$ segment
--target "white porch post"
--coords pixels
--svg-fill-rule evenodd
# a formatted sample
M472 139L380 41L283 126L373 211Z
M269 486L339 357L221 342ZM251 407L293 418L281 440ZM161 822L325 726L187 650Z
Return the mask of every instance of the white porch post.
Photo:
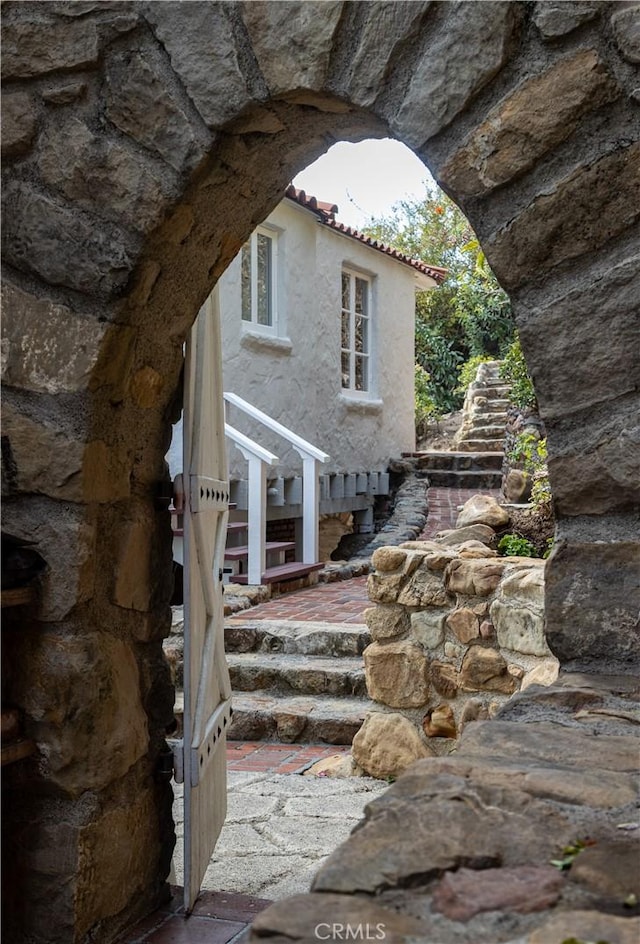
M315 458L304 456L303 461L303 563L314 563L318 561L319 545L319 461Z
M266 569L266 554L265 543L266 521L267 485L267 472L265 462L254 456L248 456L248 572L247 580L250 585L261 585L263 571Z

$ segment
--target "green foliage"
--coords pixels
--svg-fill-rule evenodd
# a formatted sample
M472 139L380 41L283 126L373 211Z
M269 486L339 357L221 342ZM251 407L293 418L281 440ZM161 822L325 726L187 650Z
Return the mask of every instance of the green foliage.
M415 421L416 429L420 431L424 431L429 421L437 419L441 416L431 395L431 379L428 373L420 365L416 364L414 370L415 412Z
M511 384L512 388L510 396L511 402L522 409L535 408L537 404L533 383L527 369L519 338L517 337L507 351L500 369L500 376L507 382Z
M511 533L503 536L498 543L498 551L501 556L536 557L536 551L534 546L528 539L516 534Z
M528 473L533 476L547 461L547 454L546 439L541 439L534 434L525 432L517 436L513 447L508 454L508 458L511 463L523 468Z
M547 462L547 443L546 438L540 439L532 433L522 433L516 439L513 449L509 452L508 457L511 463L521 466L532 478L531 502L539 511L551 510L552 497L549 480Z
M458 409L461 405L462 399L455 389L458 373L458 368L463 356L453 348L453 344L435 330L423 324L417 327L417 363L429 374L429 394L438 412L442 414Z
M471 357L458 368L458 384L456 388L456 392L464 396L469 386L475 379L478 367L483 363L494 360L493 356L486 354L478 354Z
M418 294L416 306L416 360L430 375L430 395L441 414L461 407L458 372L459 366L471 356L501 357L513 340L515 331L510 302L491 271L468 222L456 205L439 189L427 189L424 199L406 200L396 204L390 216L372 219L363 229L367 234L427 263L447 268L446 281L436 289Z
M562 859L551 860L550 864L563 871L570 869L575 859L586 847L595 845L595 841L590 839L583 840L579 839L563 848L562 853Z

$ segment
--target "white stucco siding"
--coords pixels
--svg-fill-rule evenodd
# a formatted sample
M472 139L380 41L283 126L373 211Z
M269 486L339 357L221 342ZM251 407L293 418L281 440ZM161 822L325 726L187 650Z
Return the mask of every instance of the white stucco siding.
M315 215L285 199L265 222L278 230L278 331L274 337L261 337L241 323L240 259L235 259L221 280L221 300L225 389L237 393L328 453L331 458L322 471L362 471L385 470L388 459L414 447L413 384L415 288L414 270L320 223ZM341 275L343 264L362 272L372 279L372 390L366 399L351 398L341 390L340 337ZM300 472L299 460L279 438L257 428L234 410L229 412L228 421L281 457L285 472ZM230 451L232 474L243 474L244 463Z

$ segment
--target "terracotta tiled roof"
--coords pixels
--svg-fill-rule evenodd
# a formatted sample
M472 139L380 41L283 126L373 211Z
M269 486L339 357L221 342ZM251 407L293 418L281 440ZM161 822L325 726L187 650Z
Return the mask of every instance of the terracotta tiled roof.
M339 209L337 205L320 201L311 195L290 185L285 192L286 197L315 213L322 222L338 232L361 242L370 247L386 254L398 261L411 267L431 278L439 284L443 282L447 274L447 270L441 267L433 266L411 257L400 251L339 222L334 218Z

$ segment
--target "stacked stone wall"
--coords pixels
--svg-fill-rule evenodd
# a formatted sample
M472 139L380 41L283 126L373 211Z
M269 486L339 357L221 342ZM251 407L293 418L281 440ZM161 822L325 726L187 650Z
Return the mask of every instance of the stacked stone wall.
M534 684L550 684L558 675L558 662L546 642L544 608L544 559L497 556L495 529L476 520L488 510L501 518L502 527L508 520L508 514L491 499L477 497L466 504L460 516L460 528L429 541L415 541L376 550L371 561L376 571L369 576L368 589L373 606L364 611L372 642L364 652L367 691L384 711L371 714L354 742L354 758L364 769L376 776L394 776L417 757L450 752L467 722L493 716L511 695ZM397 716L391 721L387 709L392 709ZM398 740L403 741L403 750L397 750Z

